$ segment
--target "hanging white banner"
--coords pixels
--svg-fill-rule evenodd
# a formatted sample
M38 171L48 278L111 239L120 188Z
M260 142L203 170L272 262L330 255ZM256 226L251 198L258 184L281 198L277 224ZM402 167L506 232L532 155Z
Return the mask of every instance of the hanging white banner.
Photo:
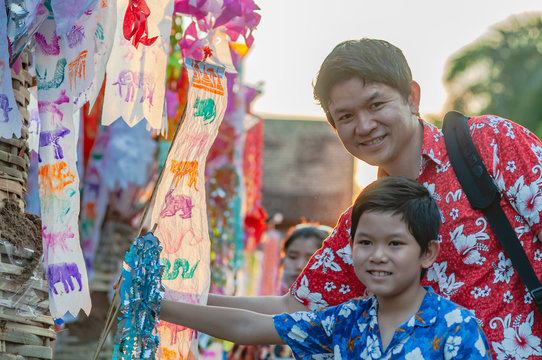
M182 125L171 146L157 191L154 203L151 224L158 224L154 235L159 238L163 248L161 256L165 269L162 278L166 291L165 299L202 304L206 304L210 283L210 244L207 219L204 172L207 154L216 137L227 106L227 87L224 68L191 59L185 59L185 64L189 74L190 82L184 119ZM193 330L160 321L158 328L162 358L190 358L188 355L197 357L197 346Z
M156 0L148 3L150 14L146 21L146 29L150 37L157 38L149 45L140 43L137 48L125 38L124 34L130 4L130 0L118 0L117 5L117 23L112 52L110 58L114 60L107 63L107 75L102 120L102 125L108 125L120 118L132 126L145 118L153 129L160 129L162 125L162 116L164 107L165 85L167 62L169 55L170 34L174 0ZM133 26L145 26L145 25L139 24Z
M79 179L77 168L77 142L78 136L73 116L74 107L69 95L69 78L66 74L66 61L60 39L56 34L55 23L51 15L40 27L36 33L36 51L35 62L38 92L38 108L40 120L39 145L39 190L42 224L43 245L49 293L51 315L56 319L77 316L81 309L90 314L91 305L86 268L79 242L79 229L78 221L80 206Z

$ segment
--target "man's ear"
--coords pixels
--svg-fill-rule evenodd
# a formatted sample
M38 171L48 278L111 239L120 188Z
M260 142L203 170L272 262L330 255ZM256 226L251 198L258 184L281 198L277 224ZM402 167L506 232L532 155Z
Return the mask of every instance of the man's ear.
M426 269L428 269L434 262L439 252L440 248L440 244L437 240L433 240L429 242L428 247L424 254L423 253L421 257L422 261L422 267Z
M419 85L416 81L411 81L410 86L410 92L408 98L408 103L412 114L418 114L419 112L419 108L421 92L421 89Z

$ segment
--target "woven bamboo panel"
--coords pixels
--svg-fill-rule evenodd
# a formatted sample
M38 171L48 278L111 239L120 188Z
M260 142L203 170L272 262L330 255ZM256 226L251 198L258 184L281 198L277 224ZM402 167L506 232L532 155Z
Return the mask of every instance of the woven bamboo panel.
M54 323L48 309L49 304L47 283L42 273L35 272L34 269L30 269L32 258L35 254L33 250L8 248L0 243L0 359L15 359L19 360L36 359L54 359L51 344L56 338L56 333L53 328ZM24 275L30 271L35 275L29 277Z
M17 74L12 68L11 72L12 80L12 85L16 102L20 111L24 126L28 127L29 120L30 116L27 107L30 100L30 95L29 88L33 85L34 79L30 73L29 69L32 63L32 55L28 47L20 54L21 62L21 67L19 72Z

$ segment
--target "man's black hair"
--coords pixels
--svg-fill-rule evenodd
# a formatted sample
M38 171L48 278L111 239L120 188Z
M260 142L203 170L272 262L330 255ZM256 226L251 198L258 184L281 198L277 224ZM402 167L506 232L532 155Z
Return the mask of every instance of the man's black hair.
M334 121L329 111L330 99L330 94L334 86L353 78L359 78L364 84L381 83L396 89L407 102L412 78L411 70L401 50L387 41L375 39L363 38L359 40L350 40L342 42L335 47L322 63L315 82L313 91L314 97L322 107L330 124L335 128Z

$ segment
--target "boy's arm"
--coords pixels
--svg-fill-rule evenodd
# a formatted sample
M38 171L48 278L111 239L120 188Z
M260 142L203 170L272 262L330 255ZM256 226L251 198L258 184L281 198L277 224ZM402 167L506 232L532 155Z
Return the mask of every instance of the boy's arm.
M270 315L284 313L293 313L299 311L308 311L308 309L291 294L289 293L280 296L228 296L213 294L209 294L208 301L208 305L248 310L263 314L268 314Z
M240 344L254 345L259 344L284 344L284 342L278 334L275 328L272 316L258 313L246 310L222 307L198 305L162 300L160 311L160 319L169 322L184 326L199 331L217 338L226 340Z

